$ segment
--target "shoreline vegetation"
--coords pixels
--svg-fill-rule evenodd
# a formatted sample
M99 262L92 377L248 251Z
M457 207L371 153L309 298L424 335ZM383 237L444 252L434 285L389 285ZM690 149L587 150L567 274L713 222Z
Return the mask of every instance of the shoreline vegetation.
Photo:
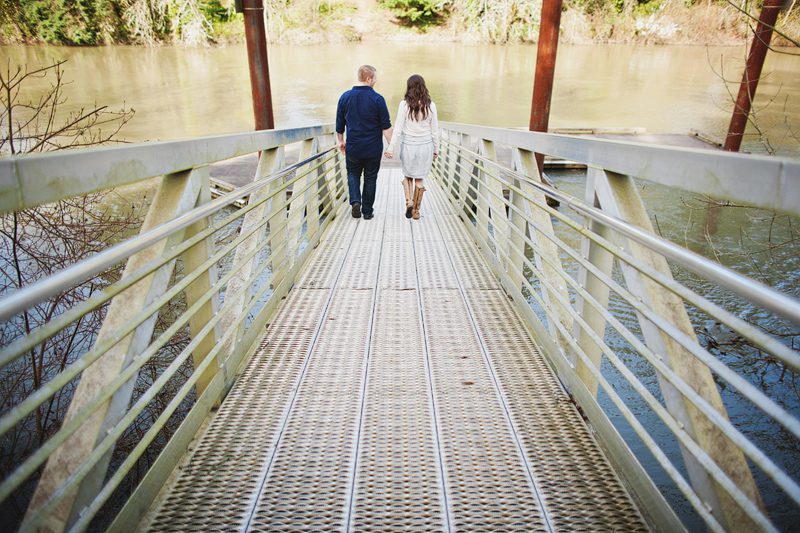
M498 44L536 42L542 0L264 0L267 17L267 32L270 43L291 44L357 41L409 41L487 43ZM244 41L242 15L234 12L234 0L0 0L0 44L22 43L85 46L113 44L207 46ZM560 42L572 44L601 43L727 45L743 44L751 33L763 1L741 0L564 0L561 23ZM795 0L786 2L777 22L773 46L791 45L800 40L800 9Z

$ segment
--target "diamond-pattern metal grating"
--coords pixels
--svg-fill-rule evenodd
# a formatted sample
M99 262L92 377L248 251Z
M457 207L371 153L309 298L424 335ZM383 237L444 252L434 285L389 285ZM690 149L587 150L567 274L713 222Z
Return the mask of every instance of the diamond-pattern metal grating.
M645 530L646 526L581 418L558 385L469 236L435 184L428 185L419 222L405 219L399 171L384 171L380 177L375 219L368 221L339 216L267 330L261 346L193 448L171 485L165 488L145 525L151 530L358 531L525 530Z

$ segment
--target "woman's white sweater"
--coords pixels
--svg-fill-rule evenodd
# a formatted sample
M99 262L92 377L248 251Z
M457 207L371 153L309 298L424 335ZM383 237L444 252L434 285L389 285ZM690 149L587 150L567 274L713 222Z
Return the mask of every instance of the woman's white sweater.
M394 153L401 140L405 139L411 144L419 144L431 139L434 144L434 153L438 153L438 117L435 103L431 101L430 111L425 119L419 120L409 117L409 109L405 100L401 100L398 109L395 126L393 132L392 141L388 149L389 153Z

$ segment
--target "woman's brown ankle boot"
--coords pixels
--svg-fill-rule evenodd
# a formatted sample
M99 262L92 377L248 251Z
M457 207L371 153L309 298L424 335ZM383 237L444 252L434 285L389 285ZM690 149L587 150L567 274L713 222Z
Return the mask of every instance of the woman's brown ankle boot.
M420 208L422 200L423 194L425 192L425 188L419 188L419 187L414 190L413 203L413 209L412 218L417 221L420 217Z
M403 183L406 205L406 210L405 214L406 218L412 218L413 202L413 180L408 178L404 178Z

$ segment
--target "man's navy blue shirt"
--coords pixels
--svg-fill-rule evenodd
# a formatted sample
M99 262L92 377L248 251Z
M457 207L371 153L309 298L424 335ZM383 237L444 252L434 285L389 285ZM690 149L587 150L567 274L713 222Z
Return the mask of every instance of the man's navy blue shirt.
M346 150L347 156L362 159L381 157L383 152L382 131L391 127L390 116L386 103L383 97L368 86L355 86L350 90L345 92L339 99L336 118L336 132L342 135L347 127Z

